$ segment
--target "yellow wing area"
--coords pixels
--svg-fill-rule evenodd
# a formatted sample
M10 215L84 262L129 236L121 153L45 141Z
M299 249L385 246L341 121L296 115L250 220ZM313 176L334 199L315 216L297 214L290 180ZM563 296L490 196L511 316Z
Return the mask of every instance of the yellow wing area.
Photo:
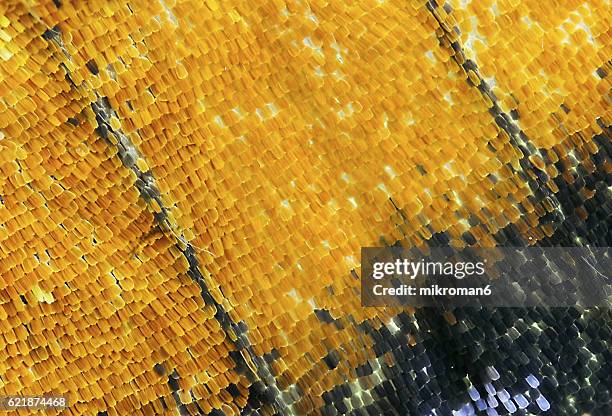
M355 368L373 358L372 341L357 328L363 321L379 328L399 311L360 307L358 278L360 247L400 241L406 245L423 245L435 234L444 233L455 246L469 245L466 231L482 246L496 245L495 234L512 223L529 245L553 233L538 219L554 209L549 202L535 199L520 162L528 156L536 168L548 160L568 159L568 171L599 150L592 140L609 121L609 78L597 76L597 69L610 72L609 15L605 1L567 2L551 9L537 1L457 2L450 13L439 7L434 13L421 1L138 1L33 3L8 0L0 4L0 384L0 395L67 394L72 405L61 414L177 414L182 406L192 415L217 409L237 416L253 393L248 388L258 381L281 394L291 413L317 415L324 404L321 394L337 385L357 380ZM503 112L518 111L517 125L539 151L525 156L489 111L493 103L474 86L481 78L489 82ZM132 170L118 154L117 139L101 137L94 107L105 96L112 114L108 125L128 139L137 153ZM183 250L186 243L193 247L215 304L205 302ZM222 308L233 324L242 323L251 348L246 352L217 318ZM161 196L148 201L139 193L137 172L150 172ZM339 365L331 370L322 360L333 348L339 355ZM276 355L269 367L272 378L262 377L262 356ZM460 63L467 57L479 66L479 74L466 72ZM339 325L323 322L313 311L326 309ZM155 213L166 212L169 228L158 230ZM466 51L462 59L449 44L454 40ZM172 389L168 376L176 375L179 389ZM240 355L250 370L237 371ZM548 165L550 178L564 174ZM263 414L274 414L269 404Z

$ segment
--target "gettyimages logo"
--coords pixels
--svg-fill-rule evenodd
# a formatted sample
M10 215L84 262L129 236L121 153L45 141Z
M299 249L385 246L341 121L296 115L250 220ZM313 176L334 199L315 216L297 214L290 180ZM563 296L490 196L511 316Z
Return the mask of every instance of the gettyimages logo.
M484 265L484 261L474 262L431 262L422 260L415 262L404 259L396 259L395 262L376 262L372 264L373 270L372 277L378 280L390 275L402 275L414 279L420 275L436 276L447 275L451 275L457 279L462 279L467 276L471 276L475 274L481 276L485 273Z
M487 306L492 307L557 306L561 307L578 306L586 307L608 305L612 294L610 277L603 272L612 269L612 261L609 248L490 248L484 249L472 248L457 250L449 248L409 249L398 247L381 248L363 248L361 263L361 297L363 306Z

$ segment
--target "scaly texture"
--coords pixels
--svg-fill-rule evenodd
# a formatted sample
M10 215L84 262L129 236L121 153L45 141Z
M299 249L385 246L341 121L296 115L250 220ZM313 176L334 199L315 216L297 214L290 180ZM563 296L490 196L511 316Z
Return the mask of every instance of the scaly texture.
M56 393L69 395L71 406L61 414L265 414L430 414L538 414L551 406L554 415L609 415L609 311L560 310L434 311L362 308L359 299L359 247L385 244L475 246L514 245L610 245L611 180L610 111L610 4L604 0L548 2L538 0L426 1L144 1L3 1L0 5L0 372L0 395Z

